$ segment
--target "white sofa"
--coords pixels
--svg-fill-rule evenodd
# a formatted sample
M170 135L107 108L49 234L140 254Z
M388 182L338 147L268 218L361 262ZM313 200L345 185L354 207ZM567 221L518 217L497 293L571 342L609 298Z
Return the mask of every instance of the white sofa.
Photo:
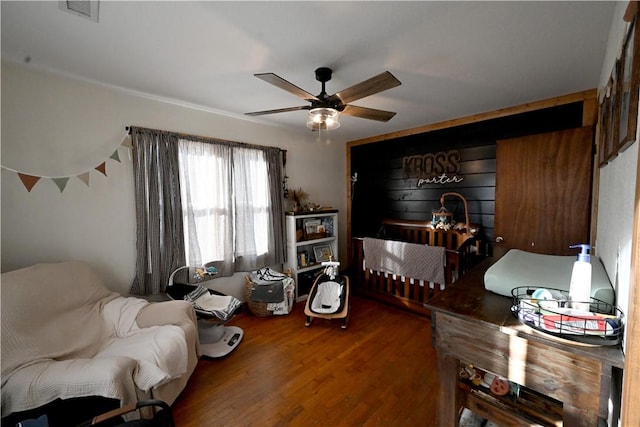
M1 281L1 294L2 416L39 407L57 399L97 396L119 400L121 406L144 399L157 398L171 405L185 386L197 363L200 354L196 320L192 305L185 301L171 301L152 303L140 298L126 297L108 290L90 266L82 262L72 261L58 263L42 264L2 274Z

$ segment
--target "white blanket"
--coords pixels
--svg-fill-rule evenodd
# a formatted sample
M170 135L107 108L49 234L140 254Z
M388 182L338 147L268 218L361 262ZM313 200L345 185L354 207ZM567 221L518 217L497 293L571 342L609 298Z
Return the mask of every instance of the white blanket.
M172 325L155 326L143 329L139 328L135 321L138 312L149 303L139 298L131 298L119 297L105 305L105 319L118 322L112 324L113 337L107 341L94 358L126 357L133 358L139 363L134 375L134 382L139 389L145 391L181 376L186 372L188 359L186 341L184 332L180 327Z
M187 349L183 330L179 326L169 325L140 329L127 337L113 338L107 343L93 359L106 359L119 357L136 359L137 365L133 378L136 385L139 389L146 392L152 388L179 377L187 371Z
M59 398L100 396L119 399L123 405L137 401L137 389L146 390L185 372L187 355L184 333L176 327L168 326L140 329L135 322L138 312L149 303L143 300L123 297L106 289L99 278L88 265L80 262L66 262L40 265L2 274L1 289L2 415L38 407Z
M370 238L363 238L363 247L365 268L378 271L444 285L445 281L444 265L446 260L444 247L423 245L414 243Z

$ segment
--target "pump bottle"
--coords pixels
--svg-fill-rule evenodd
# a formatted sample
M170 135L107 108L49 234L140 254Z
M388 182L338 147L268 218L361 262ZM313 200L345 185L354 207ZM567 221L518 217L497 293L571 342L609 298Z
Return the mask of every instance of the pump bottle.
M571 307L578 310L590 312L591 285L592 275L592 269L589 252L591 248L589 244L577 244L569 247L572 248L580 248L581 252L577 255L577 259L574 263L571 278L569 292L571 301Z

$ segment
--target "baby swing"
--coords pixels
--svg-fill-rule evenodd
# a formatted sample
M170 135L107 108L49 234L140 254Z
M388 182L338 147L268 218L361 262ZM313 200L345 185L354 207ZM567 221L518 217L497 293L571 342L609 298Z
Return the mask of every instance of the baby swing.
M347 276L338 276L340 262L329 261L321 263L325 268L323 273L319 275L315 280L306 303L304 312L306 316L305 326L309 327L315 317L327 319L343 319L342 326L343 330L347 328L350 309L349 302L349 280Z
M195 273L191 275L193 267L183 266L173 271L169 278L167 287L165 291L170 298L176 300L188 300L193 304L198 320L198 329L201 351L204 357L217 358L225 356L234 350L243 338L244 333L242 329L236 326L225 326L241 306L241 302L235 297L223 294L199 284L189 284L192 276L196 282L212 279L218 273L214 267L195 268ZM184 269L188 269L187 284L174 283L174 275Z

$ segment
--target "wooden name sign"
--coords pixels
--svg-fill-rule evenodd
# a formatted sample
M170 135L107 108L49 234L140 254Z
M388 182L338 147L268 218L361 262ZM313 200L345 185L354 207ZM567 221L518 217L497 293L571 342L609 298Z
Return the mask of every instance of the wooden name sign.
M460 162L461 156L459 150L451 150L444 152L429 153L422 155L407 156L403 158L403 176L405 179L412 178L418 178L417 186L420 187L425 184L445 184L461 182L464 178L459 175L461 169Z

